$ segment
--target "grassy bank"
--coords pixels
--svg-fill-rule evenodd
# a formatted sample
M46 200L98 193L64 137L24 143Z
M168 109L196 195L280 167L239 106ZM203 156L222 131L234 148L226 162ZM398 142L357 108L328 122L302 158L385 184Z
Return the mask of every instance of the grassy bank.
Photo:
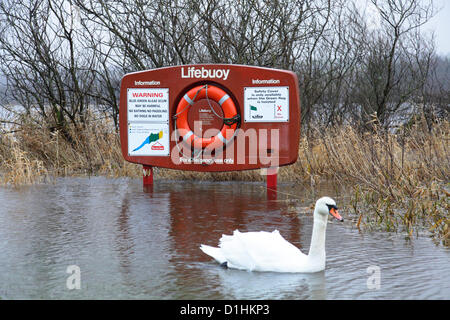
M280 168L279 181L291 181L313 185L323 179L332 179L336 182L352 186L352 193L345 209L352 215L355 226L362 229L380 229L389 231L404 232L409 238L426 229L437 241L449 244L450 205L449 198L450 155L449 146L450 123L446 121L436 124L431 132L421 120L409 126L401 128L394 133L376 129L369 133L362 133L350 126L311 130L308 135L302 137L299 150L299 159L295 165ZM0 139L0 184L15 186L47 181L56 176L95 175L141 177L141 167L124 161L121 154L119 136L108 119L98 120L90 119L84 127L69 127L65 135L58 131L51 131L35 122L23 120L21 126L13 129L13 133L3 134ZM203 173L158 169L154 171L159 179L228 180L263 181L264 177L260 175L258 170L228 173Z

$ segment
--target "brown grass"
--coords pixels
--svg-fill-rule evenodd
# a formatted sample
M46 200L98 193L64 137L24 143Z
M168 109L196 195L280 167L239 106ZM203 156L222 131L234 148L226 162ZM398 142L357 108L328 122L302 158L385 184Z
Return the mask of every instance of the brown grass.
M104 120L88 123L82 129L68 126L68 133L73 141L69 142L60 131L51 131L40 125L30 122L26 122L12 134L4 135L0 143L0 158L1 162L0 171L0 183L15 186L39 182L46 178L50 179L57 176L82 175L92 175L97 174L115 177L122 176L138 176L142 174L139 166L124 161L121 153L119 137L108 120Z
M450 122L446 121L436 124L430 133L421 120L409 127L401 128L394 133L375 128L374 132L362 133L351 126L313 130L308 137L302 135L299 151L299 160L293 165L279 169L279 181L294 181L314 185L321 179L332 179L336 182L354 187L346 209L352 213L355 225L364 229L381 229L389 231L404 232L409 238L426 228L437 239L449 244L449 187L450 159L449 144ZM45 181L55 176L94 175L142 177L141 166L124 161L121 153L119 136L108 119L96 120L91 118L83 128L68 127L68 133L73 139L69 143L60 131L51 132L42 125L26 121L13 133L2 136L0 142L0 184L17 186ZM159 169L154 171L158 179L189 180L227 180L264 181L265 177L257 170L226 173L204 173Z
M377 128L371 133L360 133L352 127L343 127L315 133L313 139L303 138L300 148L300 163L292 168L298 172L297 176L306 175L331 178L348 185L353 185L353 191L348 205L354 216L355 224L359 227L405 232L407 238L418 234L425 228L429 230L435 239L440 240L445 244L449 244L450 205L449 190L450 157L449 144L450 123L446 121L437 124L430 133L424 122L418 121L409 128L401 128L394 134Z

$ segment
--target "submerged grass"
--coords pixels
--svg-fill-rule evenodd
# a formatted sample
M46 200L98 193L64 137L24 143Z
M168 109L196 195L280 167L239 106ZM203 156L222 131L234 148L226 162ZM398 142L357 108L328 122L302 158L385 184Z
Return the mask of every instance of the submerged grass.
M361 132L350 126L312 130L301 138L298 161L293 165L281 168L278 175L279 181L291 181L310 184L313 188L320 180L329 179L353 187L345 210L351 213L355 226L366 230L379 229L404 233L408 237L413 237L426 230L438 241L449 245L450 204L449 195L450 152L449 147L450 121L443 121L436 124L430 132L423 121L418 120L410 126L400 128L395 132L388 132L377 127L371 132ZM23 120L21 126L13 129L12 133L0 135L0 184L16 186L47 181L57 176L94 175L142 177L141 166L124 161L121 153L119 136L109 119L94 120L91 116L84 126L75 127L67 126L66 132L48 130L44 124ZM265 177L257 170L226 173L209 173L187 172L157 168L155 173L159 179L227 181L231 180L264 181Z

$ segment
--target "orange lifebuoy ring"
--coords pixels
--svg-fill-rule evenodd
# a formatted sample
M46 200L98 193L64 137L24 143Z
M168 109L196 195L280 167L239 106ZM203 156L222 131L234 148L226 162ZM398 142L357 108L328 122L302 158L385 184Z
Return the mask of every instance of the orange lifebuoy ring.
M176 111L176 129L179 129L182 137L185 142L196 147L207 148L216 148L225 145L233 139L237 127L237 123L240 119L235 105L232 99L224 90L212 85L196 86L188 91L179 102ZM210 99L218 103L222 108L224 116L224 123L219 133L211 138L201 138L195 135L189 126L188 121L188 112L185 112L196 102L193 100L199 100L205 98Z

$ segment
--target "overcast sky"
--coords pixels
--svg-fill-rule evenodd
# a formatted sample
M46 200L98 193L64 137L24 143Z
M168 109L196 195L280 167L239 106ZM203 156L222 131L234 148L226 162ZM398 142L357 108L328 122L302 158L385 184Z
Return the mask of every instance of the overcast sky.
M425 30L434 30L435 34L436 45L436 49L437 53L441 55L450 56L450 0L435 0L435 5L437 9L442 8L429 22L428 24L424 26Z
M426 33L434 30L436 49L437 54L450 57L450 0L433 0L434 10L435 8L435 14L429 22L422 27L422 32ZM359 8L365 12L367 19L368 25L375 28L379 27L380 21L380 17L377 9L371 2L370 0L355 0L355 2ZM424 1L428 3L428 0Z

